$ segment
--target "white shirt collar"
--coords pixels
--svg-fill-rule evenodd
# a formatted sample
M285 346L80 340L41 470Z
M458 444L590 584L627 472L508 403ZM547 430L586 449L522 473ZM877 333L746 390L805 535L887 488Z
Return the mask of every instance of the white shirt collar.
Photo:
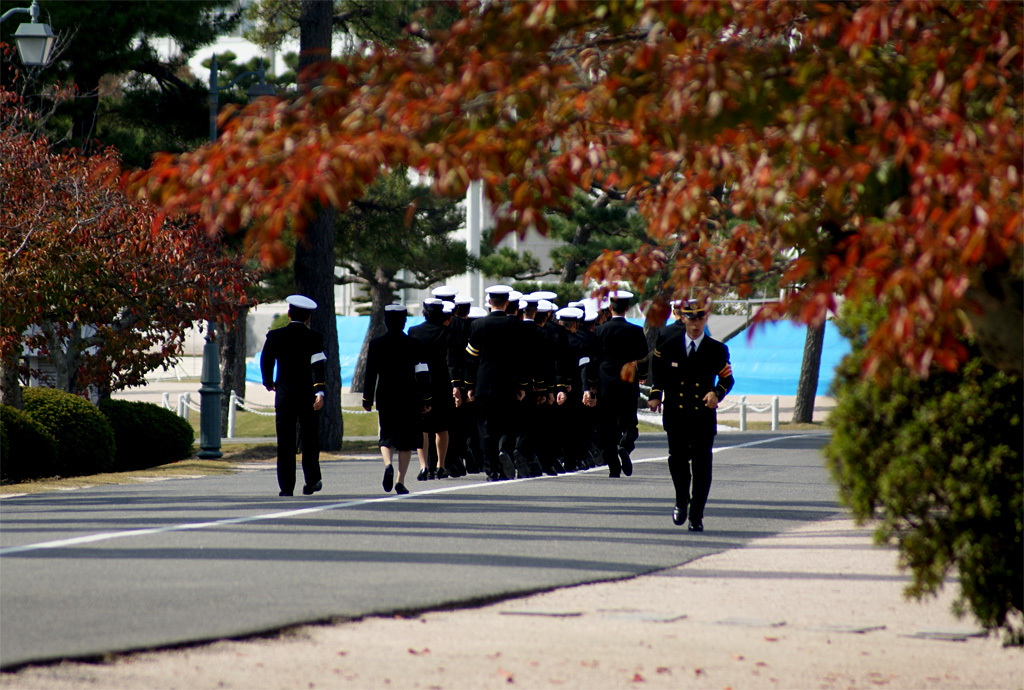
M703 331L697 339L691 339L689 335L687 334L684 335L685 341L685 348L688 355L689 352L691 342L695 344L697 350L699 349L704 337L704 333Z

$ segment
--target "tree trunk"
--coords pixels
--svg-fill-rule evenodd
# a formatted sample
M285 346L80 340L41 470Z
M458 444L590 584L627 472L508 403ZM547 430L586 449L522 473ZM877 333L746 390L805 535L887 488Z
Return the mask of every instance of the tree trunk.
M325 405L320 416L320 432L321 448L326 451L336 451L341 449L343 434L343 423L341 411L341 385L339 348L334 295L334 209L326 208L306 227L305 234L297 243L294 262L295 280L298 291L314 300L318 306L312 315L311 328L323 335L325 362Z
M826 324L822 322L819 326L808 326L794 412L792 419L793 423L812 423L815 400L818 383L822 350Z
M0 403L20 410L24 407L19 377L21 344L19 342L5 355L0 363Z
M299 26L300 30L299 75L302 82L307 83L310 77L304 77L302 73L305 68L321 62L328 62L331 58L333 22L333 0L302 0L300 4Z
M312 317L311 327L322 334L324 339L325 369L325 404L320 416L320 447L327 452L341 450L343 437L343 421L341 411L341 386L339 350L334 295L334 230L335 212L333 208L323 208L313 221L307 225L304 235L297 242L294 265L296 284L298 291L312 299L319 305ZM302 0L300 8L300 46L299 65L300 79L304 86L312 86L311 79L315 81L316 75L303 74L303 69L320 62L330 61L331 51L333 2L329 0Z
M578 275L581 262L574 255L570 254L563 266L559 281L563 283L574 283ZM575 247L584 246L589 239L591 234L591 228L586 224L582 223L577 226L570 244Z
M376 281L370 285L371 305L370 322L354 369L351 388L352 392L365 392L365 377L367 352L370 341L386 332L383 319L385 306L391 303L393 298L393 293L389 286L394 276L394 272L389 273L378 266L375 273Z
M42 322L40 326L47 340L47 349L56 372L56 388L69 393L78 394L78 379L79 361L82 351L81 327L73 326L69 331L68 338L62 338L52 322Z
M218 322L217 327L218 331L217 340L221 365L221 437L227 437L230 395L233 390L239 398L245 398L246 386L246 368L245 364L246 342L246 322L249 308L242 306L233 322Z

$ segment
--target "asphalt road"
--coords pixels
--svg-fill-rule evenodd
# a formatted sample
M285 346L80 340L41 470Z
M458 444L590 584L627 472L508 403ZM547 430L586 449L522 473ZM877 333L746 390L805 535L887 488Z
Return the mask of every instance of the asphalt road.
M612 480L604 468L559 476L495 483L482 482L482 475L410 484L411 495L382 494L380 458L324 463L324 491L311 497L278 498L275 471L269 463L228 476L168 480L141 485L107 486L0 500L0 668L9 669L34 661L97 657L107 653L250 635L303 623L463 606L575 584L625 578L677 565L840 512L820 451L828 436L816 432L800 434L764 433L720 434L716 446L714 481L702 535L671 523L673 498L663 434L643 434L635 452L633 477Z

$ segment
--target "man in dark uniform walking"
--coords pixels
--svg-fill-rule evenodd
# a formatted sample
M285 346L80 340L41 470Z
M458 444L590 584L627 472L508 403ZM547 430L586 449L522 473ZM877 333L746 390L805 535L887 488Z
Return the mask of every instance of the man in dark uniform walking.
M675 525L683 525L689 510L689 531L703 531L703 517L712 479L712 448L717 429L717 408L734 384L727 346L705 334L708 314L704 307L695 302L685 304L682 311L685 330L676 332L662 341L654 352L652 370L653 378L648 407L653 411L663 410L663 425L667 434L669 452L668 463L677 499L671 516Z
M303 295L293 295L286 298L290 323L285 327L269 331L261 356L261 373L265 389L275 392L276 429L278 445L277 471L281 497L293 495L296 478L295 462L297 433L296 424L300 426L302 445L302 464L305 483L302 494L309 495L322 489L322 480L319 462L320 449L318 423L318 413L324 405L325 393L325 360L322 334L309 329L309 322L317 304Z
M632 475L631 453L638 437L637 414L640 381L646 377L648 362L648 347L643 328L627 321L625 317L633 294L620 289L609 294L612 318L598 326L596 330L595 357L592 363L597 372L598 388L596 392L599 442L602 454L609 467L609 477L618 478L620 474Z
M467 347L466 377L467 399L479 405L482 462L489 480L514 479L516 470L512 460L515 441L513 419L516 403L525 397L526 383L522 380L520 362L523 355L520 345L521 324L504 312L512 289L502 284L486 289L491 310L490 314L473 322Z
M455 354L450 346L453 333L448 326L449 316L444 313L444 302L439 298L431 298L424 302L424 322L409 329L409 336L420 343L430 368L431 411L423 417L423 441L420 447L423 451L423 459L427 461L427 453L433 440L436 450L436 468L430 468L430 462L421 463L420 481L430 478L442 479L449 476L445 466L449 445L449 431L452 425L455 411L455 401L453 395L453 380L457 379L455 360Z

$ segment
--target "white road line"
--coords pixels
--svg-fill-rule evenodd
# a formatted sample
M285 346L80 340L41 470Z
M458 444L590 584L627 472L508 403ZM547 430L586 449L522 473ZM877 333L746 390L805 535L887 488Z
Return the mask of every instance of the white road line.
M204 522L179 524L153 528L101 533L45 542L6 547L0 547L0 556L44 550L78 546L117 539L183 531L208 529L223 526L289 518L329 511L391 501L414 499L418 497L471 489L509 486L514 483L544 479L554 479L554 476L543 475L535 478L445 486L400 496L392 495L319 505L298 509ZM733 449L744 448L806 436L798 435L764 439L742 444L714 448L715 453ZM633 465L666 460L668 456L634 459ZM590 472L604 471L606 467L597 467L585 471Z

